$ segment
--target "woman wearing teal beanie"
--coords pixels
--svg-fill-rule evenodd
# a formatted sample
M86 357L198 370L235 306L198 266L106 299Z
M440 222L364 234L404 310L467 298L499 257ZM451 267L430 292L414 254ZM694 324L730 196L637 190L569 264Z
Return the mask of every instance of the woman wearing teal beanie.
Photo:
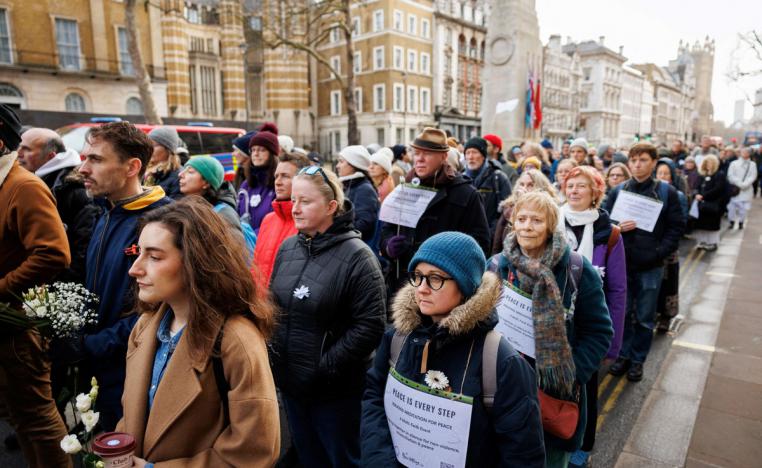
M183 195L197 195L202 197L214 206L216 212L232 226L241 231L241 222L236 210L237 202L236 194L229 183L224 180L224 168L218 160L210 156L195 156L188 160L180 174L180 190Z
M392 304L394 327L384 336L366 380L361 431L362 449L362 466L412 466L423 458L455 466L492 466L543 467L545 455L535 376L531 367L494 328L499 321L495 309L501 295L502 283L496 275L486 271L486 260L477 242L468 235L457 232L444 232L431 237L421 245L408 266L410 284L400 290ZM425 440L437 437L423 450L410 440Z

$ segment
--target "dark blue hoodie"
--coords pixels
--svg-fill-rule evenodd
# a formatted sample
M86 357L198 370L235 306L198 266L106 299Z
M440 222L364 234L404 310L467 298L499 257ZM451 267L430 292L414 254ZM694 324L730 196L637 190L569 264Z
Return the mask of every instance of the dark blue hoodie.
M161 187L157 186L137 197L112 206L106 199L95 200L103 208L103 212L96 222L88 248L86 262L86 288L98 296L98 322L84 337L84 349L91 368L101 387L98 400L99 405L110 406L119 405L125 376L125 356L127 348L127 339L138 317L134 313L133 282L128 273L136 256L124 251L137 243L138 237L137 227L140 216L146 212L171 202Z

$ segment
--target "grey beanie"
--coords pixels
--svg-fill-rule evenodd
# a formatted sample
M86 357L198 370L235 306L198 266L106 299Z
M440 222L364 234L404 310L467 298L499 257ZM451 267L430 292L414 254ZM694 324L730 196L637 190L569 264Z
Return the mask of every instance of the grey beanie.
M162 126L163 127L158 127L152 130L148 133L148 137L156 143L161 145L168 149L172 153L176 153L177 149L181 142L179 135L174 127Z
M583 149L587 153L589 153L589 146L587 140L584 138L580 137L573 140L570 145L570 149L571 149L575 147L579 147Z

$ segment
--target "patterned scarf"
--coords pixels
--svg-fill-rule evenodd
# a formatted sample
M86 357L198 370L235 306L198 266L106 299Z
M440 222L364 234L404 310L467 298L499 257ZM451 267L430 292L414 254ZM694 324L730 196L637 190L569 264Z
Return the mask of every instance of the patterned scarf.
M531 258L523 254L514 233L509 234L506 238L503 253L518 272L519 285L523 291L531 293L535 334L535 368L539 387L544 390L549 390L561 397L573 397L575 377L575 368L566 332L563 298L552 269L562 259L567 247L563 233L555 232L540 259Z

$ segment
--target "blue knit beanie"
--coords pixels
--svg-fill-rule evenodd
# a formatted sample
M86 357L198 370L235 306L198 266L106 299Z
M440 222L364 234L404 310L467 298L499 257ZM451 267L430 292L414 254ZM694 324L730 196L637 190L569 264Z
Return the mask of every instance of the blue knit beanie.
M426 240L420 247L412 259L408 267L408 271L413 271L418 264L424 262L432 265L442 270L453 278L458 286L461 293L467 298L473 295L481 283L482 277L486 269L486 259L478 243L471 236L458 232L449 231L437 234Z
M250 132L238 137L233 140L233 146L239 150L246 155L251 156L249 144L251 139L257 132L255 131L250 131Z

